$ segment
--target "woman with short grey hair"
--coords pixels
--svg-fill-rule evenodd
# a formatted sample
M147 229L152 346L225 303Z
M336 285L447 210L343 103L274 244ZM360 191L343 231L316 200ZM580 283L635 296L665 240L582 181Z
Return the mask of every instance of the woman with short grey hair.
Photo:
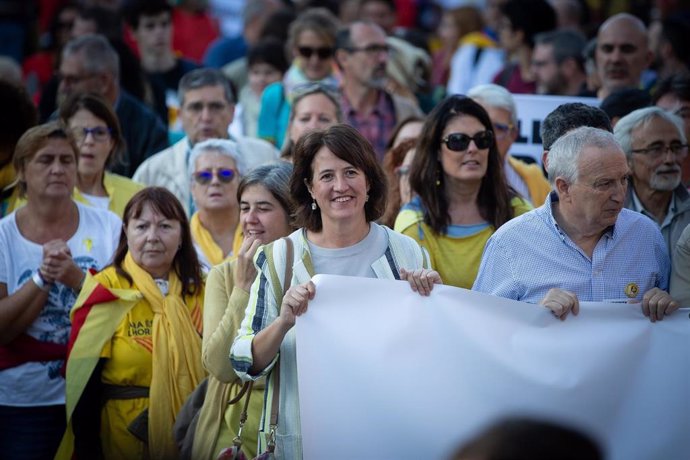
M190 223L192 235L202 268L206 271L233 255L233 246L242 239L238 226L239 216L239 205L236 197L238 184L246 169L245 160L234 141L219 139L209 139L195 145L190 154L190 168L191 192L197 212L192 215Z

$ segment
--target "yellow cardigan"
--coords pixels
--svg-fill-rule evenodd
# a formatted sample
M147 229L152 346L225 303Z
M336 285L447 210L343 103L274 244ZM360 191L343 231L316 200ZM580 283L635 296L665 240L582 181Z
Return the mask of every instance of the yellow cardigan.
M529 191L530 197L528 197L534 207L538 207L542 205L551 191L551 186L545 177L540 166L536 164L528 164L515 158L509 156L508 160L510 164L525 183Z

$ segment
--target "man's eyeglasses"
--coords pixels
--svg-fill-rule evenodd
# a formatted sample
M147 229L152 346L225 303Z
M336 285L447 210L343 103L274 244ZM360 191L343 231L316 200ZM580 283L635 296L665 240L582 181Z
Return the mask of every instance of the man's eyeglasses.
M237 174L235 170L231 169L222 168L214 171L205 170L203 171L194 172L192 176L195 182L201 185L207 185L212 182L214 175L217 177L220 183L227 184L233 181Z
M211 113L216 114L220 113L228 107L228 104L223 102L217 101L210 102L206 104L200 101L196 101L194 102L190 102L183 106L183 109L191 113L196 114L200 114L204 109L205 106Z
M391 48L386 44L373 44L363 47L351 47L346 49L351 53L358 52L364 52L371 55L375 55L381 53L387 54L391 53Z
M58 79L65 84L69 86L73 86L98 75L97 73L93 73L81 75L66 75L59 72L56 75Z
M512 124L493 123L493 126L495 134L496 139L501 140L505 138L514 127L515 126L511 123Z
M688 150L688 145L679 142L675 143L667 144L660 143L654 144L648 147L640 149L634 149L630 151L633 153L638 153L646 155L652 158L658 158L666 154L667 151L670 151L673 155L678 156L682 156L686 154Z
M105 142L110 139L111 133L111 129L108 127L104 127L100 126L91 128L87 127L79 127L72 129L73 136L74 136L77 143L81 143L85 141L90 133L95 142Z
M485 149L491 147L494 141L494 137L492 131L484 131L477 133L473 137L463 133L454 133L450 134L441 140L443 141L449 150L459 152L465 151L469 146L470 141L473 141L478 149Z
M313 47L301 46L296 49L300 55L306 59L310 59L314 54L321 60L327 59L333 56L334 51L332 47Z

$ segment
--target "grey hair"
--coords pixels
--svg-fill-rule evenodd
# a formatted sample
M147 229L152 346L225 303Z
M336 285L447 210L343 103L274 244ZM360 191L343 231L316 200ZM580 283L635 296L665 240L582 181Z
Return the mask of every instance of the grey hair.
M65 46L62 53L63 58L69 56L79 54L83 57L82 64L85 70L90 73L100 73L104 72L109 73L113 77L115 81L119 81L120 66L119 57L115 50L104 36L96 34L87 34L70 40Z
M239 176L243 176L247 170L246 162L244 157L236 142L228 139L208 139L194 145L191 152L188 165L190 176L195 170L197 158L206 153L219 153L227 156L233 159L236 165Z
M504 87L494 84L482 84L473 87L468 91L467 96L473 99L481 105L486 105L491 107L508 111L511 115L511 122L517 129L518 119L516 106L512 94Z
M589 147L593 147L601 149L613 148L618 151L622 150L611 133L601 129L591 127L583 126L570 131L556 140L549 151L549 159L547 169L549 181L554 186L556 177L563 177L571 184L577 181L578 177L579 159L584 150Z
M243 176L237 190L237 201L241 203L241 198L246 189L254 185L260 185L266 188L279 203L287 215L289 220L296 210L290 194L289 183L293 168L292 164L284 161L276 162L259 166L253 169Z
M212 86L221 86L227 103L232 105L235 104L235 96L230 83L220 70L209 68L199 68L191 71L185 74L180 80L178 87L178 97L181 105L183 105L186 92L196 89Z
M322 94L332 102L336 109L336 119L338 123L343 123L343 114L338 94L336 89L322 83L316 82L301 86L296 87L291 94L292 98L292 103L289 118L291 122L295 116L295 108L301 100L309 96L317 94Z
M634 111L625 116L620 119L614 128L614 136L616 140L620 145L629 160L632 156L632 132L636 129L645 125L656 118L662 119L674 125L683 144L687 141L684 131L683 121L676 115L666 111L658 107L646 107Z

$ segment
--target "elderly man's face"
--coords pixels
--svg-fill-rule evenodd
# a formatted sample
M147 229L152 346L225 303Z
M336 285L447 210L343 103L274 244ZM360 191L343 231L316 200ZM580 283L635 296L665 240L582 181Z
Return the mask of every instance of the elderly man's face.
M604 88L611 90L627 87L638 87L642 73L650 63L652 57L648 47L647 36L645 32L639 29L628 18L620 18L600 30L597 39L597 45L595 56L597 72Z
M234 106L226 100L223 87L219 85L191 89L184 94L184 101L181 108L180 115L183 129L192 145L207 139L228 137L228 127L234 118Z
M106 89L105 80L108 77L102 73L87 72L82 63L82 56L78 54L64 56L61 62L59 70L58 103L59 105L69 96L74 93L92 92L103 95Z
M636 189L640 186L659 191L672 191L680 184L681 176L681 166L687 155L687 148L683 146L680 134L675 126L670 122L659 117L654 117L648 122L643 124L632 131L632 155L629 160L633 182ZM677 149L673 152L673 147Z
M517 136L517 128L513 123L511 113L507 110L486 105L480 102L487 112L493 125L495 138L497 147L502 158L504 158L515 140Z
M626 195L629 170L624 153L619 149L612 147L605 149L594 147L587 147L581 154L578 167L578 179L573 183L568 185L565 193L559 189L561 199L570 209L570 225L576 227L577 231L585 235L602 232L607 228L615 224L617 218L623 206Z

